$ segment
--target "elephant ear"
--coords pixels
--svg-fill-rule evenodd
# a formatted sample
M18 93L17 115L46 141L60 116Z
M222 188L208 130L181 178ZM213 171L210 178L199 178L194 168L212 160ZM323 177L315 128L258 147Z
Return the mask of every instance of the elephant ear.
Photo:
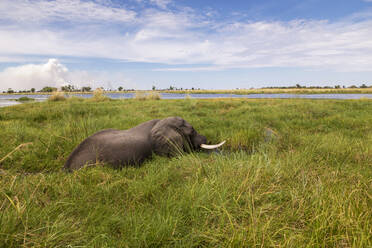
M170 117L165 119L161 120L153 127L151 131L151 135L153 150L156 154L164 156L171 156L180 153L184 150L184 136L182 132L182 128L184 121L181 117Z

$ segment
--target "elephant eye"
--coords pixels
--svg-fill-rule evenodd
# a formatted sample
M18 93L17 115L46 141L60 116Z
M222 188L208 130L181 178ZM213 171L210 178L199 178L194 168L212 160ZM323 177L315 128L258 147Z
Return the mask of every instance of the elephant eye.
M191 134L193 136L194 136L196 132L192 127Z

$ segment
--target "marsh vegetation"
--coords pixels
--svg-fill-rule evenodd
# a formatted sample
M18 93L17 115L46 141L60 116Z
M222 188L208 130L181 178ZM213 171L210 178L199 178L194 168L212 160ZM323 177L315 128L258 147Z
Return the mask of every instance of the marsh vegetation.
M270 99L258 100L242 99L198 100L192 98L181 100L140 101L136 99L102 101L87 99L72 98L62 101L48 101L0 108L0 247L64 247L68 246L105 247L271 247L371 247L372 241L372 100L315 100L296 99L290 100ZM88 136L102 129L109 128L127 129L147 120L180 115L212 142L227 141L221 153L202 153L182 154L173 158L155 157L138 168L130 167L115 171L108 166L99 166L68 173L61 170L66 159L75 146Z
M15 100L21 102L35 101L35 99L25 96L23 97L21 97L17 99Z

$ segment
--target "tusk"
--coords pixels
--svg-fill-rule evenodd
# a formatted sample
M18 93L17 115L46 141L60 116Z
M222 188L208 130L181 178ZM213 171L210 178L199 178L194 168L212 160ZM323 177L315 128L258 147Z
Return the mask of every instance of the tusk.
M214 149L218 148L223 145L226 141L224 141L220 143L215 145L211 145L201 144L200 147L206 149Z

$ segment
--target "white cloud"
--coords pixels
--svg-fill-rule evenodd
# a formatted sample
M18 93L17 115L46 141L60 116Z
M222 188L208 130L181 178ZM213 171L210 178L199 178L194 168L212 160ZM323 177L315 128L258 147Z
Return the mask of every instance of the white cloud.
M132 21L135 17L135 12L121 8L110 7L109 5L99 4L91 1L73 0L59 0L49 1L37 0L33 1L23 0L1 0L0 5L0 20L11 20L15 22L29 22L62 21L90 21L88 22L97 21L105 21L114 22L112 21L127 22Z
M208 70L235 68L280 67L303 67L353 71L372 70L372 23L371 19L358 22L346 22L330 23L326 21L261 22L239 22L231 24L219 24L216 29L199 32L192 24L180 26L173 30L168 27L157 28L144 26L137 34L132 42L132 47L137 57L145 61L173 64L210 64L210 66L201 66L198 70ZM185 70L188 68L183 66L180 70ZM197 70L197 68L193 67L189 70ZM178 70L173 67L169 70Z
M179 70L219 70L234 68L283 67L352 71L372 71L372 17L368 15L355 15L351 18L335 22L303 20L296 20L287 22L257 21L241 21L237 22L219 21L186 8L170 11L165 8L171 1L159 1L153 2L165 9L159 10L146 8L138 12L97 2L76 0L34 1L16 0L16 4L9 0L1 0L0 5L0 19L9 20L0 25L0 61L6 61L14 55L27 57L31 55L105 58L136 62L147 62L180 65ZM68 21L74 25L54 27L52 23L60 18ZM28 20L38 20L41 24L33 23L31 27L27 24ZM174 66L160 70L178 70ZM92 25L80 25L81 20ZM199 67L189 66L197 64L203 64ZM131 26L127 27L129 21Z
M10 67L1 72L0 73L0 89L5 90L11 88L15 90L28 90L32 88L40 89L45 86L59 87L67 82L68 73L68 69L63 65L59 63L58 59L50 59L47 63L38 65L34 64L29 64L16 67Z
M13 67L9 67L2 71L0 71L0 90L4 91L11 87L14 90L29 90L34 87L37 90L47 86L55 87L59 88L64 85L71 84L78 87L89 86L93 88L101 87L114 89L118 85L116 84L125 82L125 88L137 88L138 86L132 80L121 73L95 72L91 72L80 70L71 71L57 59L49 59L45 64L29 64Z
M169 4L173 1L171 0L150 0L150 2L158 6L163 9L165 9L167 6Z

